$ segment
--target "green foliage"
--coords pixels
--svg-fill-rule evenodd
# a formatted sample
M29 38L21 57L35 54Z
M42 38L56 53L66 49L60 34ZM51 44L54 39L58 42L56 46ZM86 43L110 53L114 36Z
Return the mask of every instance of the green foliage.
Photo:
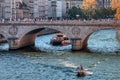
M99 9L95 10L91 12L91 11L80 9L81 8L72 7L68 12L69 19L101 19L110 18L114 18L114 15L115 13L117 11L110 8L108 8L106 9L107 8ZM78 15L80 16L77 16Z
M68 15L70 19L77 19L82 17L83 15L82 9L74 7L73 7L68 11ZM77 16L78 15L80 16Z
M116 10L112 10L111 8L104 8L102 9L96 10L95 14L93 18L98 19L113 18L114 18L114 13L115 15Z

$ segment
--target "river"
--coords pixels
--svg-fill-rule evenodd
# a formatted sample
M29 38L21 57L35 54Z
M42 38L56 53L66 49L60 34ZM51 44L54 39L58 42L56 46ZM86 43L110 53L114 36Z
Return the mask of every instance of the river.
M33 52L12 51L8 52L0 52L0 79L3 80L81 80L79 79L86 80L119 80L120 78L120 65L119 60L120 62L120 56L116 55L97 54L93 53L79 52L73 52L75 53L69 52L64 53L66 54L59 55L47 53L37 52ZM93 72L93 75L79 78L76 77L76 72L75 74L76 67L80 65L80 64L83 65L84 68L88 69Z
M48 38L52 37L48 35L47 37L43 36L36 38L36 40L40 40L35 42L35 46L42 50L44 51L44 48L47 48L45 50L45 51L48 50L49 51L46 52L42 52L19 50L15 51L0 51L0 80L119 80L120 78L120 62L119 64L120 59L120 55L118 55L115 53L111 51L108 46L104 45L103 47L109 51L113 53L111 54L104 54L105 50L102 50L104 51L100 53L98 52L88 52L84 51L72 52L70 51L71 45L60 48L57 48L57 50L53 51L53 48L49 49L49 50L48 49L48 47L45 47L47 43L48 45L49 43L44 40L42 41L46 43L41 46L43 46L41 49L40 47L41 45L37 43L42 40L43 38L40 38L40 37ZM80 78L76 77L76 72L75 74L76 68L76 67L80 65L80 64L84 66L83 67L93 72L93 75L90 75L83 77ZM93 47L90 47L92 42L91 41L94 37L91 36L91 40L88 41L89 45L88 47L94 51L96 51L96 50L100 51L102 48L98 50L97 46L96 48L96 43L93 42ZM110 41L106 41L106 44L114 44L117 51L119 50L118 42L114 43L111 43L116 41L116 39L115 38L111 38L113 41L109 42ZM113 30L111 35L115 35L115 31ZM4 44L7 50L8 45L6 44ZM104 37L98 38L103 41L103 38ZM106 33L107 33L111 32L109 29ZM98 33L93 33L96 35L98 35ZM106 37L108 38L110 38L110 34L109 36ZM113 47L109 47L111 48L114 48L114 46ZM102 43L101 41L101 45L102 47ZM107 38L105 37L104 40L106 40L105 38ZM5 50L5 48L2 49ZM61 50L62 48L63 50L63 51ZM2 46L3 48L3 43ZM117 49L116 47L117 45ZM107 46L108 48L106 48ZM114 50L116 49L112 49Z

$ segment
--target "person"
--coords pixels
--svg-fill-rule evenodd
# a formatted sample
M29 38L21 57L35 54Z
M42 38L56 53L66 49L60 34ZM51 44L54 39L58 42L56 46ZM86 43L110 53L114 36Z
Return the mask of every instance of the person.
M84 77L86 74L84 70L82 65L81 65L77 67L77 72L76 76L79 77Z
M84 70L82 65L81 65L77 67L77 72L81 72L79 71Z

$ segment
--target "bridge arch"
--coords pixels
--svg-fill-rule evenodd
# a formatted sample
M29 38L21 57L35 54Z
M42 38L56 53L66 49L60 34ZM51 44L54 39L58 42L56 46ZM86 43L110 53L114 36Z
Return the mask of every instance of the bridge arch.
M41 29L51 29L51 30L55 30L55 31L61 32L61 33L65 34L66 36L70 37L70 35L68 34L68 32L66 32L68 30L68 28L58 25L57 26L53 26L53 25L49 26L49 25L45 26L44 25L37 25L37 26L36 25L35 26L30 26L28 25L29 27L26 26L26 30L23 30L23 33L20 34L20 38L24 37L24 35L28 34L28 33L31 33L34 32L35 33L39 32ZM30 28L29 28L30 27ZM21 30L22 30L22 29Z
M0 50L9 50L10 43L9 42L4 36L5 35L0 34Z
M45 27L40 28L42 27L38 28L35 28L31 30L29 30L24 33L24 35L21 35L23 36L19 38L18 45L20 47L22 47L34 44L35 42L35 38L39 35L49 34L52 33L56 33L60 32L64 34L64 33L60 31L62 30L58 30L53 28ZM65 35L67 36L66 33ZM44 31L44 32L43 33L43 31Z
M44 29L42 28L37 28L39 29L29 30L25 32L24 33L19 39L17 43L18 43L18 46L19 48L22 47L34 44L35 38L40 31Z
M8 40L6 36L0 33L0 39L3 38L8 42Z
M70 38L70 34L66 31L68 31L68 26L65 27L60 25L56 25L58 26L42 26L45 28L54 30L62 33L68 37L69 38Z
M84 48L87 49L88 41L91 35L96 32L103 30L116 30L117 33L117 29L111 28L105 28L103 29L98 29L91 32L83 39L83 50ZM116 35L117 37L117 34Z
M3 33L3 32L0 31L0 35L2 35L8 42L8 35Z
M1 40L0 41L3 42L8 42L9 45L8 35L7 37L7 35L0 32L0 38Z

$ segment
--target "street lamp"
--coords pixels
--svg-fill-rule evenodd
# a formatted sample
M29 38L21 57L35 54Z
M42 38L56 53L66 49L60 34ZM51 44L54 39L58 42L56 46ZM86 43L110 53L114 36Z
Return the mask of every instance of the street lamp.
M81 15L77 14L76 15L76 19L79 19L79 16Z

